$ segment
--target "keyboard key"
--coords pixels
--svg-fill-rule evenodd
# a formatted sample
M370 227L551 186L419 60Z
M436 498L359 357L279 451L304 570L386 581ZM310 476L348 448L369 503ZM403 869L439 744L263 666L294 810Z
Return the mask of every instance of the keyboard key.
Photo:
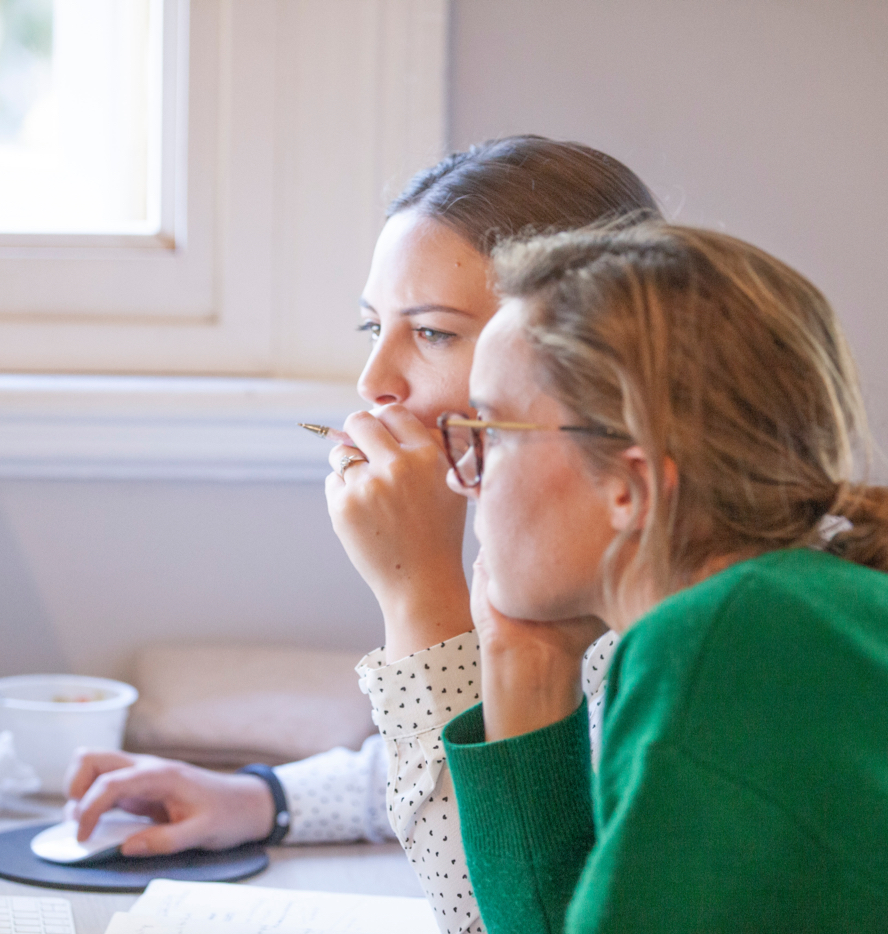
M70 902L66 899L51 897L39 898L16 896L10 897L0 896L0 934L76 934Z

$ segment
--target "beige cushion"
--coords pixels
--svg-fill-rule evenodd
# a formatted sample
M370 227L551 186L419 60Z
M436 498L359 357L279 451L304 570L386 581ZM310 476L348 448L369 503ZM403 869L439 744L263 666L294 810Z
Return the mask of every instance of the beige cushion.
M367 698L360 692L354 667L360 656L356 653L308 650L287 646L261 646L209 643L152 645L137 653L134 682L141 695L130 716L125 744L127 749L178 758L205 765L236 766L258 761L277 765L338 746L356 749L373 730Z

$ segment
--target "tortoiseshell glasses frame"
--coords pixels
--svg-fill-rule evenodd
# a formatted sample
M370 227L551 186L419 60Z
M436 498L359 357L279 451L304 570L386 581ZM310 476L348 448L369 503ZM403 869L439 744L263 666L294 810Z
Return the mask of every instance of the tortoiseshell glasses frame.
M442 433L445 453L459 483L465 488L474 488L480 486L484 464L484 436L489 429L505 431L557 431L578 432L631 443L632 438L605 425L571 425L549 426L518 422L472 419L463 413L445 412L438 417L437 424ZM470 432L471 444L464 436L459 442L453 429L466 429ZM471 462L462 466L470 450L474 455Z

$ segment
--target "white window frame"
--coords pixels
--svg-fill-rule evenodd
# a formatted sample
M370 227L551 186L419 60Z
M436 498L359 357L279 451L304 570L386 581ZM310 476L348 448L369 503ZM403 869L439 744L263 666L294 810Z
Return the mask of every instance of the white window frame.
M37 258L48 247L89 247L84 256L95 256L94 249L98 247L142 247L171 248L175 246L176 212L177 208L176 183L181 183L187 169L187 154L184 148L187 124L188 0L146 0L150 13L148 40L148 71L152 86L148 88L149 150L146 161L146 188L149 195L148 216L140 221L123 222L123 226L133 226L135 230L118 233L13 233L0 230L0 249L20 248L18 254ZM70 0L64 18L69 25L78 19L78 0ZM79 37L68 34L62 55L69 59ZM105 14L113 18L124 12L117 7L117 0L111 0L111 5L105 8ZM59 54L59 23L53 23L55 54ZM0 263L7 274L19 279L16 268L7 263ZM157 225L156 233L141 235L135 231ZM184 230L184 213L179 219L180 235ZM162 152L156 152L155 138L160 139ZM150 74L160 66L160 75ZM54 75L55 80L65 80L60 75ZM99 42L104 31L99 27ZM154 84L159 76L161 87Z
M0 390L0 476L101 476L306 478L327 471L322 447L304 446L303 466L287 471L268 428L322 415L339 417L358 403L352 387L367 348L354 330L356 303L386 202L411 173L441 157L444 142L448 0L165 0L165 47L167 51L165 165L175 164L174 182L166 180L163 230L157 237L0 236ZM150 454L146 419L167 432L155 435L157 457ZM142 440L127 447L128 426L141 426ZM243 434L252 418L256 432Z
M2 282L0 332L4 338L0 361L4 367L80 368L88 366L78 342L52 350L31 339L33 326L43 332L63 328L70 333L94 323L109 328L143 318L181 322L191 317L203 318L212 313L213 235L216 211L214 192L219 177L213 151L214 119L198 119L198 115L218 112L220 95L201 74L215 65L209 57L225 55L223 45L200 35L218 25L195 3L197 33L191 57L195 58L193 93L189 95L189 0L163 0L162 146L160 231L155 235L121 234L0 234L0 278ZM117 336L103 342L117 350ZM140 366L131 357L125 365Z

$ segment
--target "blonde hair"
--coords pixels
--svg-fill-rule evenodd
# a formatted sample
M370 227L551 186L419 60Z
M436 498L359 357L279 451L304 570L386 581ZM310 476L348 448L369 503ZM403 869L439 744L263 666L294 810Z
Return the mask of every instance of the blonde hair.
M826 515L845 516L852 524L824 547L852 561L888 571L888 489L853 483L857 461L862 454L868 466L869 436L853 360L828 301L806 278L761 250L723 234L659 224L644 224L628 229L591 228L503 245L493 255L502 295L526 299L526 335L540 363L546 388L583 421L606 425L633 438L644 450L653 471L645 505L642 489L625 468L625 441L577 436L597 472L623 474L633 485L637 514L646 506L644 522L614 542L605 567L612 595L620 598L614 570L629 538L637 543L634 561L647 570L658 599L688 584L710 559L801 546L823 546L821 523ZM663 474L667 457L677 466L678 484L671 487Z

